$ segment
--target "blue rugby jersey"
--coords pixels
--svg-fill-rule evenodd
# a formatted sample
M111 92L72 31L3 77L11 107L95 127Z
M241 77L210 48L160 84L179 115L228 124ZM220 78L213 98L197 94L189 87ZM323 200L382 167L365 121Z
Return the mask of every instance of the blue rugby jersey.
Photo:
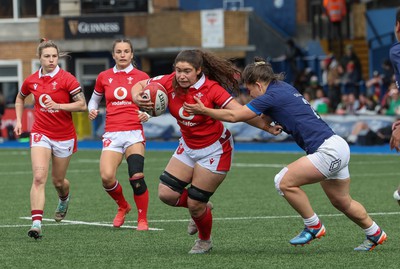
M323 142L336 133L327 125L299 92L292 86L282 81L277 81L269 84L264 95L258 97L254 99L247 104L248 108L259 115L264 114L270 116L272 120L283 127L283 131L291 135L297 144L308 154L314 153Z
M389 53L391 62L394 69L395 77L396 81L396 85L400 90L400 42L396 42L390 49L390 51Z

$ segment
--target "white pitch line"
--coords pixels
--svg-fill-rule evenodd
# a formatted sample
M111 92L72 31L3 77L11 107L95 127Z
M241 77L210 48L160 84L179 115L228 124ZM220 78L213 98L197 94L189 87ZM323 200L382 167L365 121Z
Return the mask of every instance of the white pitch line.
M298 215L288 215L284 216L265 216L243 217L227 217L223 218L213 217L213 220L218 221L229 221L252 220L258 220L262 219L266 220L271 219L280 219L297 218L301 217ZM97 222L71 221L73 220L64 220L60 223L46 223L46 226L55 225L85 225L94 226L113 227L112 224ZM189 218L184 219L175 219L153 220L149 220L148 223L160 223L183 222L187 222ZM371 216L398 215L400 215L400 212L378 212L374 213L367 213ZM337 214L318 214L319 217L345 217L345 215L339 213ZM25 227L29 227L32 225L0 225L0 228L12 228ZM132 229L136 229L138 226L130 226L124 225L120 228ZM165 229L157 228L149 228L149 230L154 230L159 231ZM49 219L45 218L44 221L55 222L54 219ZM22 219L31 220L31 217L19 217ZM136 221L127 221L124 223L133 223Z
M111 224L95 222L76 221L68 220L64 220L59 224L80 225L98 226L107 227L113 227L113 225ZM138 228L136 227L138 226L130 226L124 225L119 228L134 229ZM165 229L155 228L150 228L149 226L149 230L159 231ZM55 222L55 220L54 219L50 219L44 218L41 220L46 221ZM26 219L31 220L31 217L20 217L20 219Z

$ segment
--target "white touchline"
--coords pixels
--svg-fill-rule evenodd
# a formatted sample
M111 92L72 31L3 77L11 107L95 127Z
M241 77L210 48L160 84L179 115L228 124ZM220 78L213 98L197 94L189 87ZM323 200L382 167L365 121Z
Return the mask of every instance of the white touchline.
M299 215L288 215L284 216L264 216L242 217L226 217L222 218L214 217L213 220L216 221L232 221L266 219L264 220L273 219L301 218ZM52 223L46 223L45 226L56 225L85 225L94 226L113 227L113 225L108 223L94 222L77 221L69 220L64 220L59 223L55 223L55 219L50 219L44 218L43 221L54 222ZM186 222L189 220L187 219L166 219L162 220L148 220L149 223ZM390 215L400 215L400 212L378 212L374 213L367 213L371 216ZM0 225L0 228L9 228L26 227L30 227L30 224L25 224L23 225ZM345 214L319 214L318 217L345 217ZM130 226L124 225L119 228L135 229L138 226ZM159 228L149 228L149 230L160 231L165 229ZM19 217L22 219L31 220L31 217ZM134 221L125 221L125 223L137 223Z
M71 220L67 220L63 219L62 222L55 224L51 224L54 225L83 225L96 226L109 227L113 227L113 225L112 224L96 222L75 221ZM135 229L138 227L136 226L130 226L124 225L119 228ZM42 221L43 221L56 222L54 221L56 220L52 219L43 218ZM155 228L150 228L149 226L149 230L160 231L165 229ZM31 220L31 217L20 217L20 219L26 219Z

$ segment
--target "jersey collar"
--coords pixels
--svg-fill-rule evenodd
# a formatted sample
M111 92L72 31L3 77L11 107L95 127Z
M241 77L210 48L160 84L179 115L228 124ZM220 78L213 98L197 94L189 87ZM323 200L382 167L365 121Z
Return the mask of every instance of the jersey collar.
M59 72L60 68L58 65L57 65L55 69L50 73L44 74L42 74L41 69L42 71L42 67L40 67L39 72L39 78L46 76L50 76L52 78Z
M205 82L205 76L203 72L202 75L200 79L193 85L189 88L195 88L197 91Z
M123 72L127 73L131 72L134 68L132 64L131 63L128 67L122 70L117 69L115 65L113 68L113 71L114 73Z

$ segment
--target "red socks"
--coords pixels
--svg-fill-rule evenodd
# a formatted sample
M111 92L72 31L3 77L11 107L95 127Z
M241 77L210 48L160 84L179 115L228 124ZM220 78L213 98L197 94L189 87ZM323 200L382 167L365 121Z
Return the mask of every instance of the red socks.
M187 189L184 189L182 194L181 195L181 196L177 202L175 206L178 207L183 207L188 208L187 200L188 198L188 193Z
M139 195L133 195L134 201L135 201L138 212L138 220L143 219L147 219L147 215L149 199L149 193L147 189L146 190L143 194Z
M206 206L206 210L203 214L203 215L197 218L192 217L195 222L197 227L198 227L199 239L204 240L210 240L212 227L212 217L211 210L210 208Z
M105 189L105 190L115 201L118 205L119 207L124 208L128 207L128 204L124 197L123 193L122 188L118 181L117 180L115 184L112 188L109 189Z
M31 210L31 215L32 221L33 221L37 220L41 222L43 217L43 210Z

